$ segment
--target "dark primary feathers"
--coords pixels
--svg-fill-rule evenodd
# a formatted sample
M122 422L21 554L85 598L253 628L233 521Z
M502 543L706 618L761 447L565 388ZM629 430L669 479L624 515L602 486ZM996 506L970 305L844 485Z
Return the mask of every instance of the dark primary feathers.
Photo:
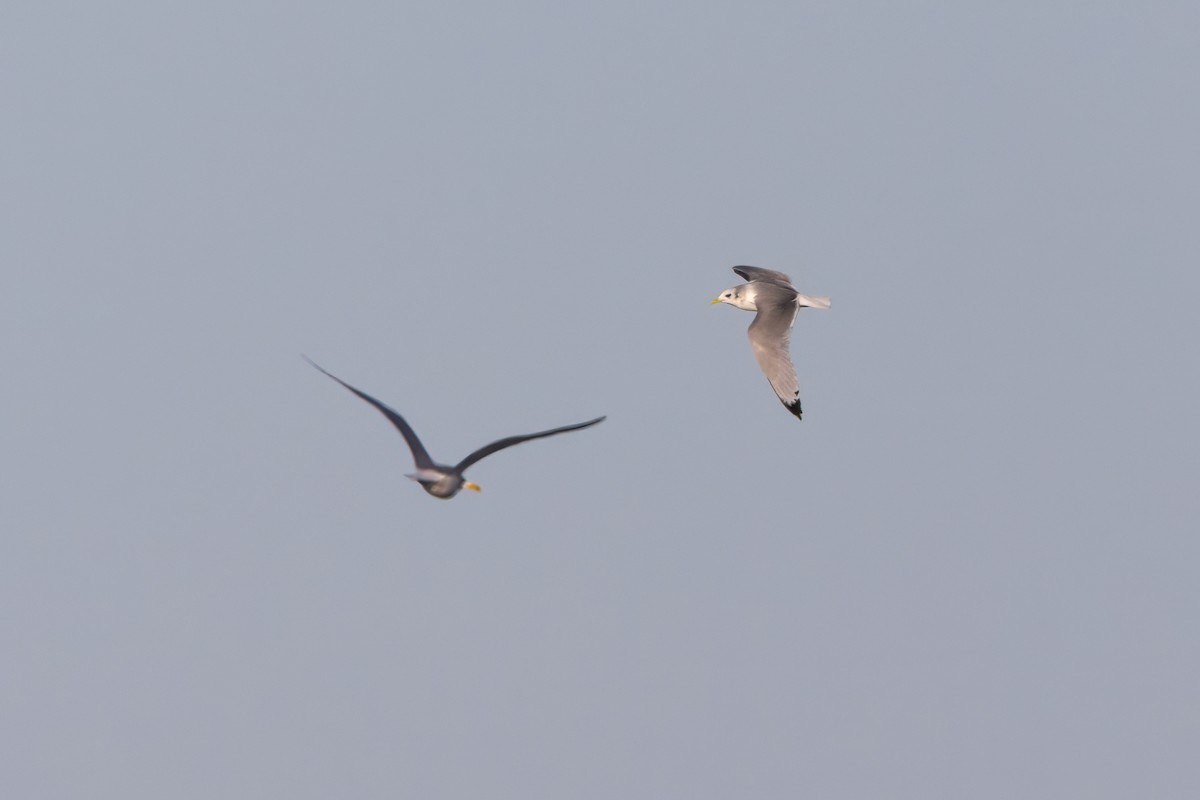
M791 288L791 280L789 276L781 272L750 266L737 266L732 268L734 272L748 281L761 281L780 284Z
M461 472L465 471L468 467L489 455L512 446L528 441L592 426L606 419L606 415L588 421L530 434L510 436L493 442L478 449L467 456L456 465L455 469Z
M412 453L417 468L422 469L433 468L437 465L429 455L415 432L404 419L401 415L386 405L342 380L324 369L307 357L302 355L305 360L315 368L379 410L400 431L407 443Z
M495 441L476 450L454 466L439 464L432 459L413 430L399 413L376 399L330 373L305 356L305 360L325 375L334 380L382 413L403 435L412 453L419 472L409 477L419 482L428 493L443 499L450 499L464 486L478 491L479 487L464 480L463 473L467 468L491 454L524 442L589 427L607 419L603 416L588 421L530 434L511 436Z

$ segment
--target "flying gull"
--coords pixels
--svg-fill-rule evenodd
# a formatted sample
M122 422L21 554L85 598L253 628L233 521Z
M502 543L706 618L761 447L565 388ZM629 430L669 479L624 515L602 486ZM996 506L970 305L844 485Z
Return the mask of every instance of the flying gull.
M801 415L800 393L796 373L789 354L790 332L800 307L831 308L829 297L812 297L800 294L794 289L788 276L780 272L748 266L736 266L732 270L748 282L723 291L712 303L727 303L739 309L758 312L748 329L748 336L757 361L772 387L786 408L799 419Z
M528 441L588 427L597 424L607 418L603 416L588 421L531 434L511 436L495 441L476 450L453 466L438 464L430 457L417 435L401 415L386 405L333 375L305 356L304 357L311 365L377 409L400 431L412 453L418 471L405 476L418 482L429 494L442 499L450 499L464 487L479 492L480 486L464 479L465 470L480 460L503 449Z

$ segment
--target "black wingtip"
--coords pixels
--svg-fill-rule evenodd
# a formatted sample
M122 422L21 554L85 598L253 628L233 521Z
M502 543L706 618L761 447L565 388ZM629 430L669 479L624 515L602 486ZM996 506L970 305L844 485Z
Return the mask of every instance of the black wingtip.
M378 401L371 400L359 390L348 384L340 378L326 370L306 355L301 353L301 358L303 359L313 367L320 372L362 398L373 404Z
M301 353L300 356L302 359L310 365L323 373L328 374L324 369L309 357L305 354Z
M798 399L790 403L781 401L785 406L798 420L802 418L802 412L800 400Z
M607 414L590 420L572 425L566 426L562 429L563 432L582 429L590 427L600 423L607 419Z

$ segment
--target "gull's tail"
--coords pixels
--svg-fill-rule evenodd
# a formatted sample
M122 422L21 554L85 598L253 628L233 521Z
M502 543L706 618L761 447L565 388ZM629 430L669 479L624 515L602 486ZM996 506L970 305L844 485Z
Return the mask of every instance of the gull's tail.
M802 307L809 307L827 309L831 307L831 302L830 298L821 296L816 297L799 294L797 297L797 304Z

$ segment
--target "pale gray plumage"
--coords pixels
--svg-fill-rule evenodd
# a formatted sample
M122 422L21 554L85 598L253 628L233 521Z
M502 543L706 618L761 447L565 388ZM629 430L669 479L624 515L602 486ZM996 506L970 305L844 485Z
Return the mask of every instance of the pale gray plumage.
M748 329L748 336L758 364L784 406L799 419L802 414L798 381L789 351L791 329L800 307L830 308L831 303L828 297L812 297L800 294L793 288L790 277L781 272L748 266L739 266L732 269L749 282L724 290L712 303L727 303L739 309L757 311L756 316Z

